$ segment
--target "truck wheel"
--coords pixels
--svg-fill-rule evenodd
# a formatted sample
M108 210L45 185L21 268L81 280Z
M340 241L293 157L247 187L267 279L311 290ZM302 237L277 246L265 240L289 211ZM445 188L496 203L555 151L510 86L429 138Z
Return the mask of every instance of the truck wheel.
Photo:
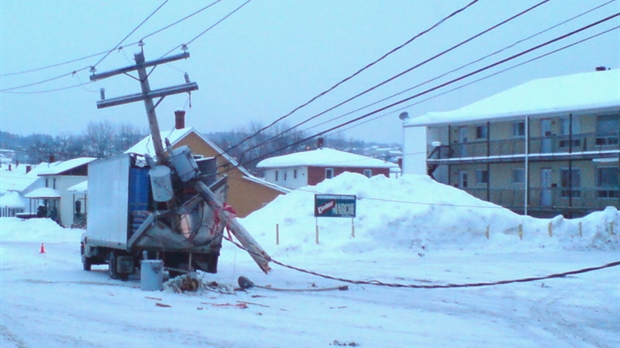
M112 250L109 255L108 261L109 267L109 277L112 279L119 279L119 275L117 271L116 253Z
M91 271L91 267L92 263L91 264L91 259L82 254L82 258L83 270L87 271Z
M85 256L84 249L84 245L81 245L81 257L84 271L91 271L91 267L92 263L90 258Z

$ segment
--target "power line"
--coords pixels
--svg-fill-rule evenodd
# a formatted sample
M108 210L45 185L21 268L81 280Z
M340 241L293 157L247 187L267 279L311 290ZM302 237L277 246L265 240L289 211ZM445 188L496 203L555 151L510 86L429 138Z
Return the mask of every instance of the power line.
M176 46L172 49L163 55L161 56L164 57L171 53L175 50L183 47L188 46L203 35L211 30L228 18L234 14L245 6L253 0L247 0L242 4L229 13L219 20L212 25L207 28L199 34L197 35L189 41L183 44Z
M217 0L212 3L176 21L162 28L143 37L140 41L144 41L147 38L157 34L174 26L200 13L209 8L222 1L223 0Z
M5 77L24 74L39 71L48 69L64 65L91 58L104 54L108 52L108 50L93 54L63 62L36 68L10 73L8 73L0 75L0 77Z
M164 2L160 5L137 26L118 43L113 49L109 50L107 54L106 54L96 63L92 66L93 69L104 60L115 50L130 36L136 31L154 15L170 0L164 0Z
M359 97L384 85L430 62L438 58L495 29L525 14L550 1L551 0L544 0L540 2L484 30L473 36L415 65L385 80L380 83L361 92L319 113L289 128L258 144L251 147L242 153L241 158L245 152L246 152L256 148L280 136L329 112ZM268 126L243 140L241 143L269 127ZM272 123L270 126L282 119L282 116L281 118ZM238 144L229 149L230 150L240 144Z
M445 73L416 85L394 94L339 116L309 128L307 130L333 121L357 112L395 97L439 79L448 75L498 54L540 35L587 14L618 0L611 0L602 4L580 14L563 21L548 28L538 32L523 39L517 41L503 48L472 61L457 68L451 70ZM420 102L413 104L414 105L420 104ZM595 35L590 37L591 38L599 35ZM446 91L439 96L447 93ZM429 98L424 100L431 99Z
M0 75L1 77L18 75L52 68L68 64L106 54L96 65L100 63L104 59L113 51L136 45L140 43L147 38L153 36L178 24L200 13L223 0L216 0L216 1L170 24L145 36L139 41L122 46L119 45L132 34L131 33L124 38L115 48L75 59L42 67L26 70ZM83 87L84 83L63 87L38 91L20 92L14 92L13 90L32 86L40 84L64 77L69 75L73 75L77 72L87 69L87 67L48 79L36 82L0 90L0 92L16 94L35 94L52 92L65 90L82 86ZM137 27L131 32L133 33L138 28L165 4L165 2L158 8ZM86 84L93 83L91 82L87 82Z
M256 136L265 130L273 126L277 123L290 116L297 111L305 107L319 98L325 95L344 83L348 81L379 62L412 42L418 38L433 30L447 20L455 16L468 8L477 2L479 0L474 0L465 6L453 12L425 30L417 34L402 44L396 47L372 62L368 64L351 75L341 80L331 87L315 96L308 101L292 110L288 113L280 117L268 125L262 128L253 134L243 139L238 143L227 149L226 152L227 152L239 146L248 140Z
M422 100L402 107L391 112L383 114L371 119L357 124L353 126L335 133L337 133L351 129L361 125L403 110L408 108L436 98L463 88L482 81L497 75L548 56L550 55L564 50L615 30L620 29L620 25L601 32L567 45L525 61L494 73L459 86ZM349 114L345 114L336 118L340 118ZM322 125L330 121L328 121L321 124ZM313 128L312 126L306 130Z
M41 84L62 78L63 77L76 75L79 71L80 72L90 68L88 67L83 67L83 68L67 73L63 74L50 78L36 82L18 86L13 87L4 89L1 89L0 92L7 92L12 91L18 89L29 87Z
M82 57L66 61L45 66L42 67L25 70L9 73L1 74L0 77L5 77L29 73L48 69L72 63L79 61L88 59L102 55L110 52L116 49L121 50L121 49L136 45L148 38L166 30L198 14L218 3L223 0L216 0L216 1L174 22L143 37L141 40L128 44L111 49L92 54Z
M319 136L369 117L373 115L429 93L477 74L517 58L551 44L564 39L612 19L618 17L620 13L612 15L568 33L560 36L511 56L451 80L443 83L411 96L388 105L375 110L353 119L313 135L292 143L254 159L253 161L267 157L272 154L283 150L289 147L295 146Z

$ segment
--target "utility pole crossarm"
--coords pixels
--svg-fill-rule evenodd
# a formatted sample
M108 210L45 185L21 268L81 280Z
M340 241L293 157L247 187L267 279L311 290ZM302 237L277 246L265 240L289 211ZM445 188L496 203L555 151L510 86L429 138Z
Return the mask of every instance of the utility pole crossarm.
M190 55L189 52L183 52L183 53L172 56L166 58L162 58L147 62L140 63L111 71L98 74L93 74L90 76L90 80L93 81L104 79L113 76L137 70L141 68L145 68L178 60L183 59L189 58Z
M130 95L107 99L97 101L97 107L98 109L120 105L144 100L147 98L155 98L164 97L168 95L184 93L193 91L198 90L198 86L196 82L192 82L176 86L168 87L150 91L148 94L138 93Z

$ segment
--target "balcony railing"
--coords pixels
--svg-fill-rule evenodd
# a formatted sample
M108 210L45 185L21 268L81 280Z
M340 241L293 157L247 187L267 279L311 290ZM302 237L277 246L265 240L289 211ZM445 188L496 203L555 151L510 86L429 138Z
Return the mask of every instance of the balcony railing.
M530 137L527 151L531 154L537 154L550 155L564 153L570 153L599 152L609 150L619 149L619 131L612 131L604 133L587 133L572 135L554 135L542 137ZM463 143L456 143L440 146L436 148L429 148L429 159L443 159L500 156L504 156L525 155L525 137L516 137L516 138L486 141L479 141Z
M564 188L560 187L546 188L535 187L528 190L528 209L555 209L559 211L565 210L576 209L587 211L592 211L601 210L608 206L620 206L620 192L618 188ZM485 188L464 188L463 190L476 197L509 208L514 208L523 207L524 203L524 189L492 188L488 190Z

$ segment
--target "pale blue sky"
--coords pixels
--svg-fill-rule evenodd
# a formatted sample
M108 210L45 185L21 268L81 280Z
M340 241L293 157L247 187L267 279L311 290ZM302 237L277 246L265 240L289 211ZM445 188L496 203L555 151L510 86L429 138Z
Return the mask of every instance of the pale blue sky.
M192 94L190 109L187 95L168 96L157 109L161 130L173 127L173 110L181 108L187 109L187 125L204 132L225 131L246 127L252 122L265 125L287 113L471 1L467 0L434 1L428 0L253 0L243 8L189 45L190 59L158 67L151 75L152 89L184 83L183 73L187 72L201 89ZM97 64L102 55L51 69L16 75L8 74L72 60L112 48L154 10L162 1L0 0L0 83L3 90L51 78ZM109 120L116 123L127 122L146 129L147 123L143 103L134 103L100 110L96 108L100 88L104 87L108 98L139 92L139 83L124 75L90 83L87 69L73 75L30 87L0 93L0 130L24 135L34 133L82 133L90 121ZM535 4L541 0L481 0L463 12L287 119L289 126L306 119L422 61ZM388 84L305 125L301 129L329 120L435 77L607 2L603 0L552 0L527 14ZM412 117L432 111L451 110L532 79L590 71L601 65L613 68L620 67L620 31L616 29L579 45L429 101L405 108ZM146 39L144 49L147 60L158 58L180 44L187 42L242 4L246 0L225 0L178 25ZM562 35L620 11L620 1L614 1L601 8L463 70L366 110L371 111ZM207 5L208 1L171 0L124 43L131 43ZM398 115L401 111L395 108L391 114L347 130L345 137L400 143L402 131ZM468 82L619 25L617 18L464 81ZM97 66L97 71L102 72L133 64L133 55L139 47L133 46L112 53ZM312 134L364 113L357 113L308 130ZM86 85L58 92L18 94L8 92L33 92L80 84Z

